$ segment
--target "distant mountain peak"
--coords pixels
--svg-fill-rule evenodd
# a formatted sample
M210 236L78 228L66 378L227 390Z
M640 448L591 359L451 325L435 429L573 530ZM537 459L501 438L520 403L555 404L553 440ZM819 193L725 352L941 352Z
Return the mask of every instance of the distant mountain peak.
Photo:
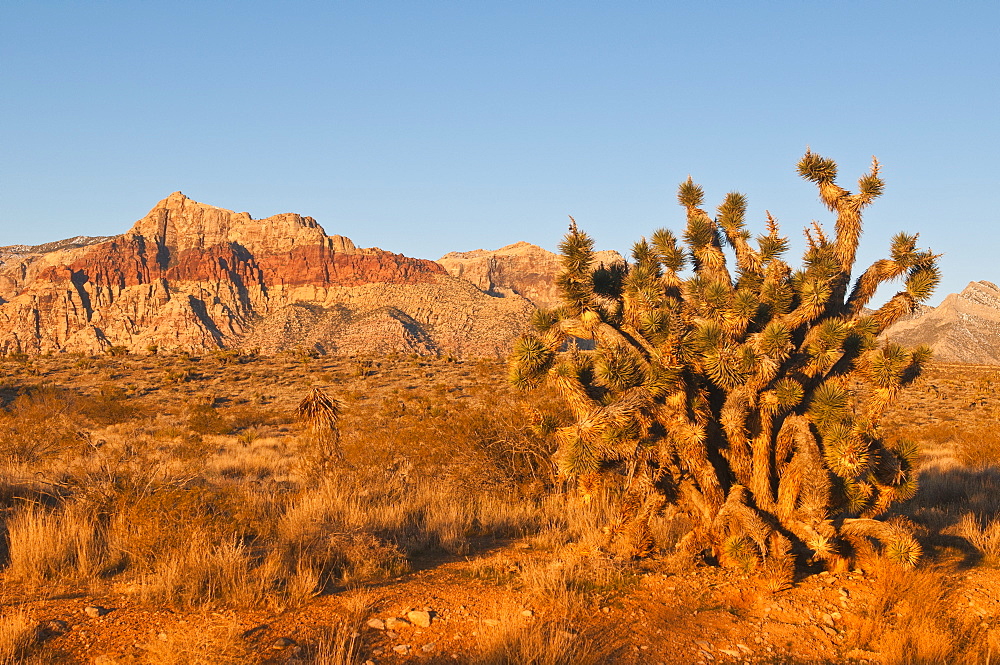
M521 241L493 250L480 249L463 252L451 252L437 260L451 275L469 280L485 293L500 297L510 294L515 294L528 299L538 307L550 309L558 306L563 302L555 281L562 269L559 255L531 243ZM623 261L621 255L612 250L595 252L595 262L609 264Z
M887 338L910 347L926 345L933 349L935 361L982 364L1000 364L1000 288L995 283L983 280L971 282L959 293L946 296L939 306L932 308L928 307L890 327L883 335Z

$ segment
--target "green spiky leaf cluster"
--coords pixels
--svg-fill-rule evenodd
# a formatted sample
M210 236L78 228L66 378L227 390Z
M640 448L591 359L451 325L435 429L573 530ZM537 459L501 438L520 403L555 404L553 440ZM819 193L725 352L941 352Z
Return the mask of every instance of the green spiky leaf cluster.
M793 269L783 258L789 244L769 214L765 233L753 238L746 226L747 197L729 193L714 216L702 208L705 192L690 178L679 186L678 201L686 212L686 228L678 235L662 228L634 245L631 262L609 266L595 264L592 240L573 223L562 244L561 308L535 316L535 332L518 341L511 360L511 380L523 387L553 381L573 411L576 422L555 432L560 444L556 462L564 475L591 489L599 482L625 484L625 496L641 495L677 505L700 525L686 541L695 551L710 546L722 560L765 570L790 570L786 559L794 550L827 560L849 557L862 537L875 538L887 553L907 561L918 551L900 527L879 529L870 525L894 503L915 493L913 445L889 442L879 424L884 411L931 357L928 348L910 350L879 340L880 333L930 296L939 279L935 254L918 248L916 235L899 234L890 241L889 256L852 275L861 232L861 211L884 191L877 160L860 180L857 194L836 184L837 165L809 151L798 164L799 174L817 185L821 199L836 216L834 234L815 223L806 231L807 245L801 268ZM624 508L610 534L639 532L650 511ZM879 287L895 279L904 287L877 310L866 309ZM592 340L593 350L581 350L580 339ZM627 506L651 505L631 498Z

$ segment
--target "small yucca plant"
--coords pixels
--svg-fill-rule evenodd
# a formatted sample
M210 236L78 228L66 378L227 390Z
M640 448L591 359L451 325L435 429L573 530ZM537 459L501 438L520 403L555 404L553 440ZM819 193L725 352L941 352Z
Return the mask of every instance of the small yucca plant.
M630 264L595 265L592 240L573 223L561 246L563 270L559 278L564 304L555 311L538 311L533 333L520 338L511 357L511 380L524 388L546 379L557 386L575 415L574 424L558 429L557 466L586 496L602 483L619 485L623 498L617 523L609 526L610 546L635 554L649 548L648 520L670 502L685 511L697 526L682 542L692 553L704 550L744 568L759 567L778 578L790 576L795 552L842 565L875 545L887 555L911 563L920 555L918 544L903 526L875 520L894 503L912 497L916 489L913 444L887 441L878 423L884 411L930 358L929 348L909 350L877 338L885 329L930 296L940 277L933 253L917 248L917 236L900 233L891 240L890 255L851 280L862 227L861 212L884 190L877 160L859 182L859 193L850 193L836 184L836 163L807 151L797 167L801 176L817 184L821 199L837 217L832 239L816 222L806 233L808 244L801 269L793 270L782 258L788 243L768 213L767 232L754 239L744 225L746 197L731 192L712 216L702 209L703 190L690 179L680 185L678 200L688 214L682 243L664 228L635 244ZM866 308L879 286L893 279L904 279L905 287L874 312ZM582 350L577 339L592 340L593 350Z
M341 405L339 401L331 397L320 387L314 387L310 392L300 403L297 410L299 419L308 425L318 456L324 466L333 460L340 461L344 458L340 442L339 422L341 409Z

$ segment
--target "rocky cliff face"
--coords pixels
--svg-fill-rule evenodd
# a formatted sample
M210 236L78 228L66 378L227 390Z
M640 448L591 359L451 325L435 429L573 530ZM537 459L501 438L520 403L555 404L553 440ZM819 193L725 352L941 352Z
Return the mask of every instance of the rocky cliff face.
M526 298L539 307L548 309L558 306L561 302L555 280L561 269L559 256L540 247L526 242L520 242L495 250L476 250L465 252L452 252L437 260L451 275L469 280L485 293L498 296L518 295ZM608 264L624 261L616 251L595 252L596 261Z
M450 353L471 356L506 354L511 342L524 328L533 306L525 300L493 298L452 277L438 264L376 249L359 249L348 238L327 235L314 219L289 213L261 219L192 201L178 191L159 203L126 233L112 238L78 238L34 247L14 246L0 248L0 352L99 351L115 345L141 352L154 345L165 350L198 352L216 348L258 347L270 353L299 346L350 354L380 352Z
M987 364L1000 364L1000 288L988 281L971 282L961 293L948 295L938 307L925 309L889 328L885 333L886 337L907 346L926 344L934 350L934 359L943 362Z

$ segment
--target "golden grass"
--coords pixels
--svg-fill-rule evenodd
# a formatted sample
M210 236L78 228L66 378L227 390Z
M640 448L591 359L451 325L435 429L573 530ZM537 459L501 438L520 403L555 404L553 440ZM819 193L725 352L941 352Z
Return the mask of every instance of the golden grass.
M932 567L914 569L881 559L870 588L871 596L861 608L860 617L852 632L855 644L863 648L876 650L880 655L880 662L890 665L986 665L1000 661L1000 652L994 636L976 621L971 620L957 612L957 597L950 588L943 571Z
M473 665L596 665L617 662L624 656L625 650L621 641L615 638L607 631L582 631L574 627L574 622L567 620L549 621L525 624L516 617L505 617L497 627L481 632L478 645L481 654L470 661Z
M31 619L27 613L22 610L8 610L0 614L0 665L17 665L24 662L30 649L37 641L37 623Z
M312 665L354 665L363 662L360 646L360 635L357 628L346 623L339 623L334 626L325 630L313 652L306 657L306 662Z
M441 364L455 378L450 388L410 393L408 381L423 382L428 362L400 362L403 379L382 380L381 361L368 363L365 376L350 378L350 365L324 374L331 384L353 382L366 390L346 390L344 458L323 469L309 463L314 440L295 421L296 381L308 386L310 373L298 362L281 372L284 393L243 399L227 380L240 382L269 375L276 360L243 359L237 366L217 359L99 358L68 373L97 373L101 380L57 389L24 384L0 412L0 446L11 452L0 489L8 535L4 577L30 595L111 589L127 592L146 603L182 608L230 606L287 608L305 603L315 595L396 575L407 568L410 560L428 553L468 554L481 545L551 527L539 506L551 479L548 440L536 422L555 417L552 405L506 397L498 402L496 385L470 400L481 379L454 363ZM49 359L32 359L19 368L20 379L67 377L65 366ZM404 413L387 421L379 401L370 398L373 390L396 396ZM179 371L188 379L178 383L171 376ZM58 442L39 447L34 440Z
M6 576L11 581L33 584L42 584L46 582L88 582L100 573L106 561L101 532L103 527L95 514L84 505L70 504L63 510L56 512L32 505L15 512L7 523L7 535L9 554Z
M190 628L177 629L157 635L144 646L143 662L149 665L241 665L252 661L252 651L242 636L242 632L236 622L231 620L221 620L206 616L197 621L197 631Z

